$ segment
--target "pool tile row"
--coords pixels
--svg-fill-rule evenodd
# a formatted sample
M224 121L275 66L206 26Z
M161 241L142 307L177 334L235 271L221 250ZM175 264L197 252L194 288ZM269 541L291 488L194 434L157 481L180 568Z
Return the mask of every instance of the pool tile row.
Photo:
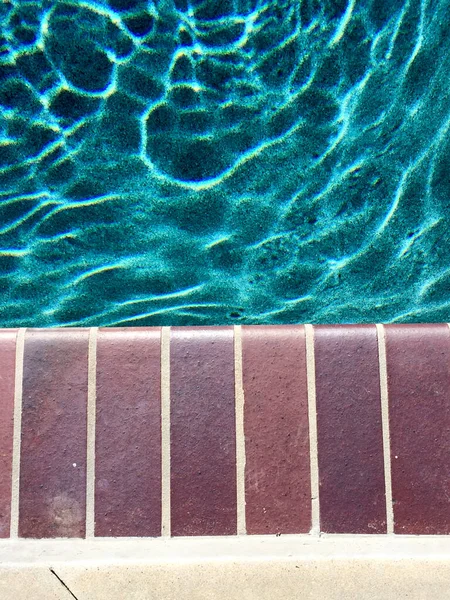
M242 329L242 361L244 400L244 420L246 465L245 474L246 528L248 534L308 532L311 528L311 501L310 468L305 332L302 326L280 327L257 326Z
M133 331L131 335L116 330L98 331L97 341L95 451L96 473L95 484L95 534L99 536L159 536L161 531L161 423L160 330L142 329Z
M0 336L0 538L9 537L11 516L12 476L13 444L14 400L16 332L12 330L2 330Z
M236 456L235 423L233 329L229 328L174 329L171 338L170 381L171 408L170 413L170 441L171 529L172 535L228 535L236 533L237 508L236 501Z
M427 325L272 326L102 329L0 330L0 536L39 538L69 537L233 535L243 530L248 534L307 533L314 529L329 533L450 534L450 328L444 324Z
M319 326L315 328L315 345L316 391L318 441L318 456L320 479L320 510L322 530L328 532L381 533L386 531L386 509L379 366L376 327L369 325L340 328Z

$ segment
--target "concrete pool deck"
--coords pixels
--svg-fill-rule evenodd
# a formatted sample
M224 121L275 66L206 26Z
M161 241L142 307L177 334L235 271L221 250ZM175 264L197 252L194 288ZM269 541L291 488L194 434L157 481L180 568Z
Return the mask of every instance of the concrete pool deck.
M358 536L336 535L300 536L259 536L208 538L62 540L37 540L4 541L0 543L0 597L4 600L71 600L121 600L125 598L132 600L295 600L299 599L336 600L395 600L406 598L413 600L450 598L450 539L442 536Z
M292 599L297 598L450 598L450 372L450 328L445 324L419 325L321 325L92 329L58 329L0 330L0 575L0 598L170 598Z

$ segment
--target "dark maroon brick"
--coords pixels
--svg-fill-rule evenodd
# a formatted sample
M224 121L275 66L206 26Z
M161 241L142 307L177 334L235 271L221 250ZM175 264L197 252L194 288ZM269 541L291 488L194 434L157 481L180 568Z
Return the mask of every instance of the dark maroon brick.
M13 432L14 422L14 394L15 372L16 330L0 330L0 337L0 538L8 538L10 533L12 466Z
M32 330L26 333L24 355L23 394L19 519L19 536L24 537L40 538L67 537L83 537L85 533L86 489L86 446L88 358L88 330L55 330Z
M99 536L157 536L161 534L161 337L160 328L139 329L128 328L124 329L102 329L98 331L97 346L96 454L95 533Z
M321 530L330 533L386 533L386 511L378 353L376 327L371 325L350 326L318 326L314 328L315 334L316 397L317 407L318 449Z
M309 532L311 528L311 492L305 335L303 326L255 326L242 328L244 407L245 448L246 456L245 480L246 484L246 526L248 534L293 533Z
M394 532L402 534L450 534L450 331L444 323L423 325L386 325L386 344L391 446L391 467L394 521Z
M235 534L237 527L236 492L236 465L233 328L224 327L206 328L173 328L171 332L171 521L172 535L218 535Z

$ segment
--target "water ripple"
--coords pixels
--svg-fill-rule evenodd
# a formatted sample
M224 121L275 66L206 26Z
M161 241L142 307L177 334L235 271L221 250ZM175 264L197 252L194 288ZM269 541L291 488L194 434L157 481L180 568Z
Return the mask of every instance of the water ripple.
M6 0L0 4L0 326L121 325L450 320L450 159L448 74L450 70L450 14L447 0L57 0Z

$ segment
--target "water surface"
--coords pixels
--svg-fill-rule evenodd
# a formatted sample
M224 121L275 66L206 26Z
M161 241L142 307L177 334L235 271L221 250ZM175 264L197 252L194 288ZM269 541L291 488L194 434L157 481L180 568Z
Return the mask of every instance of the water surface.
M0 5L0 326L113 325L406 321L450 320L450 92L450 6L448 0L209 0L3 1Z

